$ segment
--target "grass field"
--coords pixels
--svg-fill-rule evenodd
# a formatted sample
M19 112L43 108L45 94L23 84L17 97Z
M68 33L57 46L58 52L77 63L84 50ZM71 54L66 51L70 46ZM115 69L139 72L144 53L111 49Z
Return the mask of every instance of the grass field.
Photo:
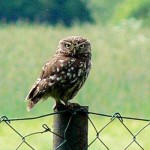
M44 63L51 57L57 48L58 41L62 38L69 35L81 35L87 38L91 41L93 58L92 57L93 65L89 78L80 92L74 99L74 102L78 102L82 105L89 105L91 111L102 113L112 114L115 112L119 112L124 116L149 118L150 82L150 30L147 28L142 28L137 22L129 23L131 22L116 26L86 25L78 26L76 25L71 28L66 28L60 25L55 27L43 25L31 25L19 23L14 25L6 25L4 24L0 25L0 79L1 77L0 83L1 87L0 92L0 116L6 115L10 118L23 117L28 117L52 112L52 108L54 100L49 100L37 106L29 114L26 111L25 97L38 76ZM29 131L28 125L32 129L35 127L33 122L28 124L19 123L20 127L25 129L24 132ZM115 135L113 130L110 129L109 134L104 136L105 139L111 143L112 138L111 137ZM5 126L0 127L0 141L5 135ZM129 125L136 129L140 126L140 123L129 123ZM146 137L141 141L146 143L144 139L148 139L148 135L142 135ZM3 139L5 145L9 137ZM150 149L150 145L145 144L146 148ZM97 125L99 123L96 118L94 119ZM113 139L117 141L118 136ZM12 131L7 131L8 136L10 132ZM115 149L115 143L112 148ZM105 119L101 121L105 123ZM118 128L117 124L114 128ZM125 131L121 131L123 135ZM126 136L123 140L127 140ZM50 141L43 140L48 143ZM92 148L96 150L96 147Z

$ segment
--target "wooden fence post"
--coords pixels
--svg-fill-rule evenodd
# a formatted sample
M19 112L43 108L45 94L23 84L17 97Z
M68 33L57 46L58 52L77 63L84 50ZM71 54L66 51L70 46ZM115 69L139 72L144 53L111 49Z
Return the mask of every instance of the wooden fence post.
M88 106L81 106L81 109L75 110L74 110L71 112L69 111L55 115L54 114L53 128L53 132L57 134L55 134L53 136L53 150L87 150L88 144L88 119L87 115L89 114L85 113L88 111Z

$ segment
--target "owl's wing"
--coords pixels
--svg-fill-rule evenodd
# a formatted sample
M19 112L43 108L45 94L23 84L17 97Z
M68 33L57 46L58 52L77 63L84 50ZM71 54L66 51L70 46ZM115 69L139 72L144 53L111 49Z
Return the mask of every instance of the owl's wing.
M77 72L78 64L74 65L72 65L76 63L76 59L75 58L65 57L59 56L55 56L57 57L53 57L49 62L48 61L42 69L42 73L41 74L37 80L36 84L33 86L28 95L26 99L30 102L28 106L31 109L42 97L45 92L50 91L55 86L61 83L63 83L70 82L68 83L74 82L77 78Z

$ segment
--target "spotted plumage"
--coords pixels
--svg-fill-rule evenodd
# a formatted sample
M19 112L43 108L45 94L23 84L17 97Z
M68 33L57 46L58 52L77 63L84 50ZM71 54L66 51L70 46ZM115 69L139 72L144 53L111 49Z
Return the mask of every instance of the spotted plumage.
M86 79L88 76L91 66L91 49L90 42L86 39L80 36L71 36L61 40L59 43L58 48L55 54L51 59L52 60L48 61L42 69L41 75L40 75L35 84L34 84L27 97L28 104L27 108L28 112L35 104L39 102L40 99L45 99L50 96L51 97L55 99L56 103L56 104L53 109L57 109L57 106L62 105L62 101L66 106L70 105L69 100L71 100L77 93L84 83Z

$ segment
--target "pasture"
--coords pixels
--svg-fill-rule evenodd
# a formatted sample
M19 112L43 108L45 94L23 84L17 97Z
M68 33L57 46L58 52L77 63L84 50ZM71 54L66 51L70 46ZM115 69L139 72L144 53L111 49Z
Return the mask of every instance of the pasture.
M1 84L0 93L0 116L4 115L10 118L25 117L29 117L52 112L52 107L54 103L54 100L50 99L38 105L29 113L26 110L25 98L32 85L36 80L44 64L54 53L57 48L58 42L61 38L71 35L82 35L91 41L93 58L92 59L93 65L88 79L83 87L78 94L73 100L73 102L77 102L83 105L88 105L91 111L102 113L111 114L118 112L124 116L149 118L150 83L150 30L147 28L142 28L139 22L129 21L116 26L111 26L91 25L87 24L83 25L75 25L69 29L61 25L57 25L56 27L44 25L36 25L20 23L8 25L4 24L0 24L0 86ZM19 126L24 129L23 132L29 131L33 129L41 123L39 119L38 121L29 123L19 123ZM0 142L2 139L3 147L8 144L7 143L9 136L6 136L6 127L2 124L0 124ZM115 134L111 127L105 137L110 143ZM129 123L129 125L135 130L142 124L135 122L137 123ZM93 118L97 124L108 122L104 119L101 120ZM142 143L143 142L147 143L148 135L143 135ZM113 126L117 131L118 124ZM10 141L13 145L17 140L15 141ZM49 139L43 141L49 143ZM115 149L115 143L111 146ZM11 134L8 129L7 135ZM147 149L150 145L145 144ZM44 148L39 146L39 150ZM114 140L118 141L117 136ZM126 135L123 140L126 141ZM126 134L121 130L122 134ZM97 149L95 148L91 147L91 149ZM88 129L92 130L91 127Z

